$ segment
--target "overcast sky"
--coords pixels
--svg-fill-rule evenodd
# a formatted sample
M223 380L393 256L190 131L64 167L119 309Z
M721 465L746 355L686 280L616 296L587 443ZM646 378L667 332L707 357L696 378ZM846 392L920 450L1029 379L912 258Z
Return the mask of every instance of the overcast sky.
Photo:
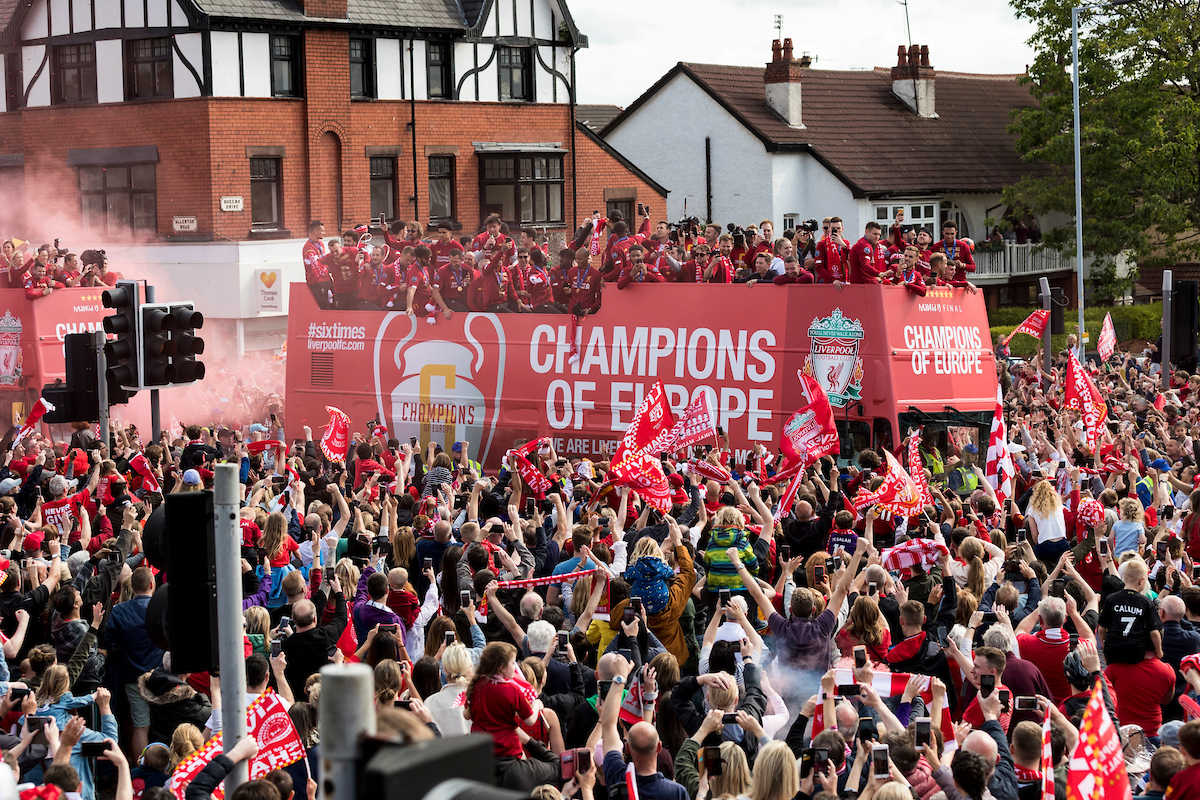
M797 58L805 50L815 58L814 68L846 70L895 65L897 45L907 43L904 6L894 0L845 0L825 3L809 0L620 0L615 2L574 2L569 6L580 30L589 37L589 47L578 54L578 102L628 105L679 61L762 67L770 58L775 14L783 14L783 38L792 37ZM948 4L942 0L910 0L909 11L913 44L929 44L933 68L948 71L986 73L1020 73L1034 56L1026 41L1034 31L1029 21L1018 20L1006 0L976 0L963 4Z

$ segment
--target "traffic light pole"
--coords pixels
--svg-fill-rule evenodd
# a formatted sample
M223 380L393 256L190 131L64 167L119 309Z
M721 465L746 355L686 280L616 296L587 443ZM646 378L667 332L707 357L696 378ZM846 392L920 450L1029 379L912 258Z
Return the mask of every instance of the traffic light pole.
M108 385L106 376L107 362L104 351L104 346L106 335L101 331L91 332L97 355L97 387L99 418L98 422L100 427L99 438L106 446L110 444L109 425L109 408Z
M215 467L214 490L214 549L217 589L217 618L222 714L222 747L226 754L247 735L246 712L246 679L243 643L243 625L239 511L239 466L235 464L220 464ZM248 780L248 763L242 760L225 779L227 797L239 785Z
M161 429L160 398L158 389L150 389L150 396L151 426L151 437L153 442L156 443L161 439ZM145 291L147 303L156 303L156 290L154 286L147 284Z

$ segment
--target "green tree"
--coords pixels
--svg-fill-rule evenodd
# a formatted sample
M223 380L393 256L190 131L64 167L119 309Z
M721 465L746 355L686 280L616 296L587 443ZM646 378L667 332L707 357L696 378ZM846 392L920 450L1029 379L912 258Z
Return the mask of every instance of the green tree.
M1125 5L1080 13L1081 158L1083 175L1084 249L1098 258L1098 270L1103 273L1103 261L1127 249L1146 263L1168 264L1200 257L1200 108L1196 92L1200 89L1200 11L1195 0L1136 0ZM1031 42L1038 54L1026 80L1039 105L1019 112L1009 131L1018 135L1017 150L1026 160L1047 165L1045 171L1026 177L1006 192L1006 202L1038 213L1063 212L1071 217L1066 224L1044 232L1045 244L1074 253L1074 171L1071 66L1071 0L1011 0L1017 13L1038 26Z

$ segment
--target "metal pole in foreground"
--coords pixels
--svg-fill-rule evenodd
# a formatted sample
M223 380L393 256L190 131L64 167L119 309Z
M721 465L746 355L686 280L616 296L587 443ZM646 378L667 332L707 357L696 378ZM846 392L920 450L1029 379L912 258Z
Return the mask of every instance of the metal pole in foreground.
M1052 362L1051 327L1050 321L1047 320L1042 336L1042 342L1043 358L1040 367L1045 373L1050 373L1050 367ZM1052 313L1052 305L1053 301L1047 277L1041 277L1039 281L1043 309Z
M1172 326L1173 305L1172 300L1172 289L1173 276L1171 270L1163 270L1163 306L1162 333L1163 345L1161 350L1162 388L1166 392L1170 387L1170 373Z
M160 398L158 389L150 389L150 396L151 428L151 438L152 442L157 443L161 437L161 427ZM152 303L156 302L156 290L154 286L146 284L146 303Z
M246 715L246 682L243 649L243 616L241 604L242 592L240 562L239 505L239 466L234 464L220 464L216 466L214 500L214 547L218 600L218 634L222 713L222 752L227 753L247 734ZM248 780L248 763L242 760L225 779L227 793Z
M100 441L108 445L110 441L109 434L109 404L106 357L104 351L106 336L101 330L91 333L93 345L96 349L97 357L97 390L99 413Z
M356 800L358 793L356 782L356 765L361 751L361 738L376 734L376 722L373 701L373 672L369 666L360 663L356 664L327 665L320 670L321 682L319 725L321 741L321 800Z

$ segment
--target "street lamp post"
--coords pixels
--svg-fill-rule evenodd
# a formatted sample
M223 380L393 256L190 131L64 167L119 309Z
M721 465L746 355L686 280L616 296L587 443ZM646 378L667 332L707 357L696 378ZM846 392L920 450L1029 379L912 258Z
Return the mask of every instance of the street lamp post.
M1077 345L1081 362L1085 351L1083 340L1085 327L1084 318L1083 241L1081 138L1079 79L1079 43L1078 26L1079 12L1090 9L1110 7L1130 3L1134 0L1115 0L1112 2L1085 5L1072 8L1073 119L1074 125L1075 210L1078 311L1078 338Z

